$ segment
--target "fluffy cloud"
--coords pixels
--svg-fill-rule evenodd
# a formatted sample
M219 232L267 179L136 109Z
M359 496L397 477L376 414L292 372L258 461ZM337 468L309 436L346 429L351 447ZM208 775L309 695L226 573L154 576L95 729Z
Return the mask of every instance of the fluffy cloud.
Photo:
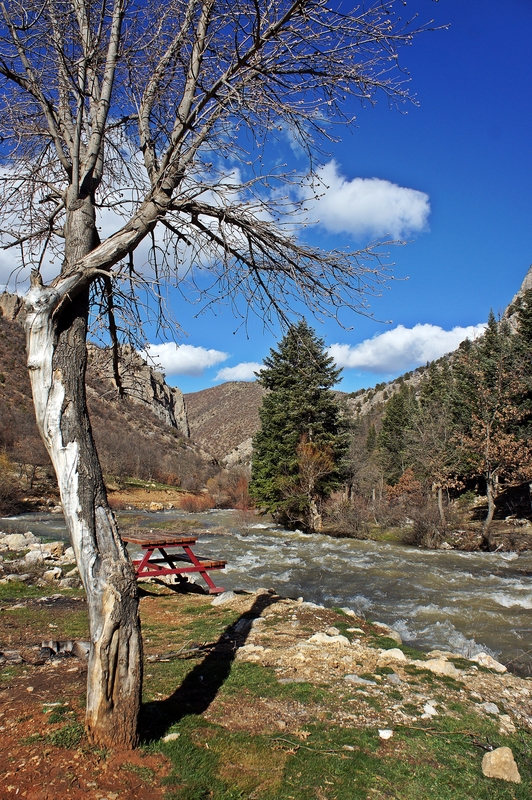
M349 180L342 176L335 161L330 161L320 170L319 175L324 187L322 196L308 206L311 221L319 221L330 233L346 233L358 238L375 238L389 235L397 239L401 239L425 229L430 211L429 196L423 192L414 189L406 188L378 178L356 178Z
M456 327L448 331L432 324L418 324L411 328L407 328L402 325L366 340L355 346L337 343L329 346L329 353L339 367L352 368L379 374L393 373L397 374L438 358L457 348L459 344L467 338L474 339L482 334L486 326L482 324L464 327Z
M216 380L229 381L251 381L255 380L255 373L261 369L262 364L254 362L243 362L233 367L226 367L219 370L216 376Z
M226 360L230 355L221 351L188 345L177 345L173 343L163 343L165 344L150 345L143 355L148 358L149 362L153 362L161 367L167 375L178 375L199 376L207 369Z

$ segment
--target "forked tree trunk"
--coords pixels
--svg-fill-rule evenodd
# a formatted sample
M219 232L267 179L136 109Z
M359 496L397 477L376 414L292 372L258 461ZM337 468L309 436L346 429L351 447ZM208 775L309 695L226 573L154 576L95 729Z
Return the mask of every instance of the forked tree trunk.
M35 281L27 297L26 335L29 369L38 426L55 469L66 523L87 597L91 643L88 670L86 725L90 739L99 745L130 748L136 745L142 674L142 645L138 607L138 592L133 568L125 547L120 538L114 516L108 504L103 478L93 439L86 406L85 377L87 358L86 339L89 302L87 288L58 304L57 293ZM78 236L75 244L84 248Z

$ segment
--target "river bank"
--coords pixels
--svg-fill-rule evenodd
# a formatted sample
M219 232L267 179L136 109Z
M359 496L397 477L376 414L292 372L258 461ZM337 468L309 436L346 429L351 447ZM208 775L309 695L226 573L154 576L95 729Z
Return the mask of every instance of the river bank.
M80 590L30 587L14 582L0 585L1 649L19 653L20 660L0 665L2 752L0 759L1 796L45 800L60 796L74 800L139 800L145 798L236 800L349 800L366 798L408 800L463 798L493 800L526 800L532 793L532 680L516 677L492 662L471 661L449 652L421 653L399 643L393 631L355 616L353 610L331 610L301 599L289 599L267 590L211 597L200 594L177 593L169 587L144 584L140 603L145 645L145 677L141 748L133 754L94 750L85 739L82 724L86 663L80 658L41 651L43 641L87 638L85 601ZM518 773L487 777L485 756L509 747Z
M476 553L420 549L392 543L338 539L277 529L273 523L259 522L256 516L228 510L217 510L193 514L174 509L160 512L132 511L119 512L119 523L122 530L202 530L197 553L210 558L227 560L227 567L219 576L219 582L227 589L253 590L257 586L272 586L283 596L302 597L329 608L348 606L363 618L382 621L399 631L405 642L421 650L444 649L470 657L483 650L524 675L532 674L530 610L532 606L532 556L528 553ZM19 534L32 531L39 541L62 541L65 548L69 544L61 515L47 513L0 521L0 529ZM2 555L4 573L29 573L26 555L22 552ZM76 566L61 565L62 573L55 583L72 578L67 573Z

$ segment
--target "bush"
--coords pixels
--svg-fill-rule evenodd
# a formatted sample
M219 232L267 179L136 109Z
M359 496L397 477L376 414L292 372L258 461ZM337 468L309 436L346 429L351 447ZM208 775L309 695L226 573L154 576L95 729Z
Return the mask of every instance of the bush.
M191 513L199 513L213 508L215 504L212 498L209 495L204 494L200 495L186 495L180 498L180 508Z

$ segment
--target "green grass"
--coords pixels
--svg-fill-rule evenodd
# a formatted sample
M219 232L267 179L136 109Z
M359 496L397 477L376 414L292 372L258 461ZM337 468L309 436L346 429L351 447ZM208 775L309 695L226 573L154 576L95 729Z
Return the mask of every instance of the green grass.
M79 745L85 733L84 726L77 722L71 722L64 726L49 734L45 738L46 741L55 746L67 749L73 749Z
M173 728L181 735L175 741L154 745L174 764L167 783L171 800L245 800L306 800L326 798L333 800L358 800L394 798L398 800L501 800L526 800L530 797L531 779L530 749L532 737L526 734L512 743L523 781L519 786L483 778L480 765L484 751L474 744L473 737L456 730L476 721L466 717L460 720L444 720L440 727L432 721L430 729L397 729L391 742L382 743L376 731L342 727L326 723L306 724L304 733L254 734L230 731L195 716L188 716ZM493 727L480 733L496 738Z

